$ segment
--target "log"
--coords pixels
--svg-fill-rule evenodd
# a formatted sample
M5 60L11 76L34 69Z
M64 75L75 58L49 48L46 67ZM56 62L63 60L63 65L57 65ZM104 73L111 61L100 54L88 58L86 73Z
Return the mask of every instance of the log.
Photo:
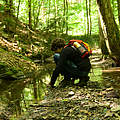
M102 70L103 73L110 72L120 72L120 67L112 67L114 68L110 68L106 70Z

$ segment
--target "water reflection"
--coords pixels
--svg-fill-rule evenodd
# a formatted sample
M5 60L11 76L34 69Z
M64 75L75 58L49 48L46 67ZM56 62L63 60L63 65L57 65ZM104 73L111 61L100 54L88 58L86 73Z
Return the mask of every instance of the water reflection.
M11 115L12 115L13 119L15 117L19 117L20 114L24 113L31 104L38 102L41 100L45 99L46 89L46 84L48 84L50 80L54 66L53 64L49 64L47 65L41 66L41 69L36 72L35 70L30 76L25 79L18 80L14 81L4 80L0 80L0 113L4 112L5 111ZM99 86L109 87L110 86L114 86L114 87L119 89L120 79L120 72L109 73L103 73L102 70L104 68L98 67L93 67L93 68L89 76L90 76L90 81L96 82ZM58 81L62 79L60 75L60 78L58 78Z
M0 80L0 113L1 113L4 114L3 112L5 111L9 118L9 114L11 115L12 113L12 117L18 117L21 113L26 111L30 104L36 103L36 102L41 100L44 99L46 89L46 85L42 82L46 80L46 76L48 78L46 82L50 82L49 81L51 77L52 70L54 66L50 65L45 65L44 67L40 67L42 68L36 72L35 70L33 73L31 73L30 77L28 77L24 79L14 81L4 80ZM6 116L1 116L1 114L0 114L0 119L2 119L1 117L6 117L5 119L8 117Z
M93 81L101 82L103 80L102 75L102 68L100 67L93 67L90 74L90 80Z

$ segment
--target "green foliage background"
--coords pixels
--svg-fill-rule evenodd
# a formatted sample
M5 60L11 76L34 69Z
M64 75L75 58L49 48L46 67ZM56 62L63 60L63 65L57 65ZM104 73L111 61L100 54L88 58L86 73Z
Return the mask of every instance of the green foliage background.
M31 13L32 11L32 24L34 27L34 23L37 17L39 11L39 15L38 18L39 20L38 25L36 29L44 30L45 29L49 29L50 31L54 31L56 27L57 31L60 32L61 32L62 27L64 27L64 33L65 31L65 26L67 23L68 27L68 34L71 35L82 35L86 34L86 1L84 0L67 0L68 8L67 10L67 5L65 5L65 12L64 9L64 1L62 0L31 0L31 4L32 8ZM92 0L91 3L91 12L92 30L92 34L98 34L99 30L98 25L98 11L97 7L96 0ZM19 20L27 24L29 23L29 17L28 10L29 12L28 5L28 0L22 0L20 1L19 16ZM117 0L111 0L111 5L112 3L113 10L116 20L117 24L118 23L118 19L117 4ZM14 8L14 14L17 15L17 10L19 2L19 0L13 0ZM5 4L4 0L2 0L1 3L2 4L4 5ZM40 13L39 10L39 6L40 8ZM56 24L57 26L55 26L55 22ZM0 8L1 10L2 8L2 7ZM67 16L67 20L66 18Z
M86 34L86 1L84 0L79 1L75 0L71 2L71 0L68 0L68 11L66 7L65 13L66 12L64 16L64 5L63 0L57 0L55 3L55 0L31 0L32 11L32 24L34 27L34 23L39 11L38 10L40 6L39 20L38 24L37 29L43 30L44 29L49 29L52 31L54 31L55 27L55 22L57 22L56 27L58 32L62 32L60 31L67 23L68 27L68 34L71 35L81 35ZM95 34L97 33L98 35L98 18L97 9L96 0L92 0L91 6L91 10L92 28L92 33ZM29 11L28 6L28 1L24 0L21 0L19 11L19 20L27 24L29 23L29 19L28 12ZM17 15L17 11L19 0L13 0L14 6L14 14ZM2 4L6 4L3 2L2 0ZM64 32L65 30L65 28L64 27ZM67 16L67 21L66 19Z

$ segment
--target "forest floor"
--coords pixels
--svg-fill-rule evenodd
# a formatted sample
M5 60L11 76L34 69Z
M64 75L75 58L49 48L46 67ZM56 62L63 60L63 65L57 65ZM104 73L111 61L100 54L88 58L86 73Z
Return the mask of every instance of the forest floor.
M119 106L120 100L116 97L118 96L113 96L110 94L114 91L113 90L112 88L104 89L99 89L94 87L90 88L86 87L82 88L78 87L66 87L68 88L60 89L54 89L50 91L49 92L49 99L44 100L39 103L35 104L30 106L29 111L27 111L27 113L24 117L24 119L29 120L72 120L119 120L120 118L120 104Z
M102 88L100 85L95 82L89 81L87 86L83 87L75 86L71 86L73 87L68 86L65 88L47 88L46 97L45 99L35 104L30 105L29 109L28 110L24 116L18 120L120 120L120 101L119 96L115 90L111 87L106 88ZM108 60L104 61L97 61L97 60L91 63L96 64L98 63L104 65L111 61Z

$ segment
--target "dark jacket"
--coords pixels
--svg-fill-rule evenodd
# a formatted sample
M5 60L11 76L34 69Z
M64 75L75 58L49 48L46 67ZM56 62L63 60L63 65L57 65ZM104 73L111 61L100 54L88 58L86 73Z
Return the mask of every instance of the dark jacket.
M54 69L53 74L51 80L51 85L55 85L54 84L56 80L60 73L61 74L65 76L66 76L66 75L72 78L78 78L82 76L88 76L88 74L90 70L91 66L89 58L84 58L83 60L80 56L72 47L68 46L68 47L63 48L61 52L59 61L56 66L55 71ZM71 64L70 66L71 60L73 64L74 63L77 67L73 67Z

